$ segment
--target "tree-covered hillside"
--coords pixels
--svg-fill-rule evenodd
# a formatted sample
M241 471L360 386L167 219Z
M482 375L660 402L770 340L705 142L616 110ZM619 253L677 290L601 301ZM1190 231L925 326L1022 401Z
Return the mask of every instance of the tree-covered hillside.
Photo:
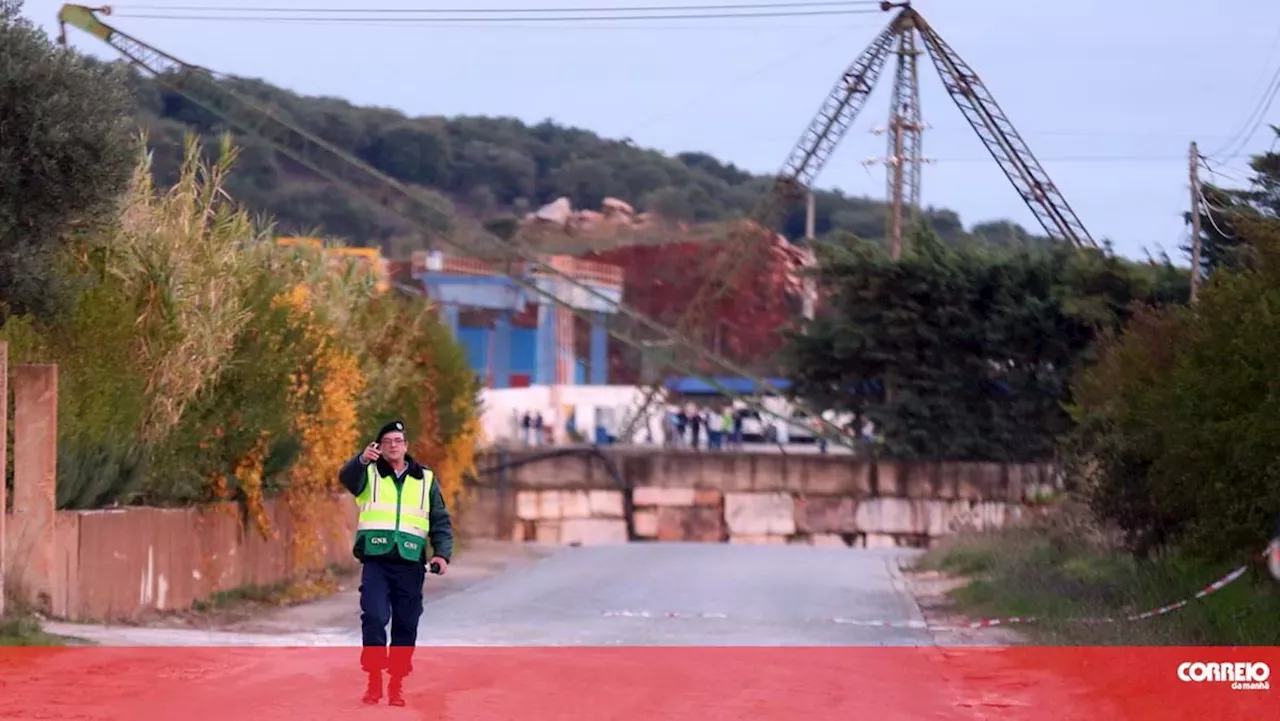
M580 129L561 126L549 120L531 126L511 117L410 117L393 109L355 106L338 98L301 96L257 80L234 79L234 89L278 107L294 123L399 180L438 191L461 212L482 219L493 228L512 227L511 220L565 195L576 208L598 209L603 198L613 196L668 219L699 222L727 220L747 214L768 187L768 177L751 174L704 153L688 152L672 157ZM232 133L243 152L228 186L238 199L254 210L274 217L282 233L318 231L343 237L353 245L389 244L398 252L409 251L397 220L322 182L277 156L261 140ZM192 129L204 135L232 130L216 117L148 78L137 77L134 86L139 118L149 134L161 183L178 168L183 134ZM884 202L823 191L816 197L816 233L843 230L867 239L884 235ZM1006 221L980 224L966 233L956 212L934 209L926 213L934 230L945 242L979 235L993 243L1021 242L1034 236ZM803 236L804 208L796 207L782 230L792 238Z

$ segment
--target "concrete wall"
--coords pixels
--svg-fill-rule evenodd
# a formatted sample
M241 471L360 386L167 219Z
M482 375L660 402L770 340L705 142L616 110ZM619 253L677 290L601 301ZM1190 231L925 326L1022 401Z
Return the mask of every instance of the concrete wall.
M266 586L286 580L290 561L292 531L289 514L280 506L268 503L268 516L273 532L266 538L256 529L245 530L235 504L224 504L202 509L131 508L95 511L57 511L52 532L23 538L10 526L7 573L15 591L48 615L65 619L118 621L134 619L149 611L184 610L218 592L249 586ZM349 496L335 496L333 503L321 513L323 558L327 564L355 566L350 550L355 526L355 508ZM25 560L32 557L36 546L50 550L54 562L46 575L28 573Z
M1056 472L1048 465L876 462L838 455L604 450L599 456L582 453L526 462L534 453L487 454L480 466L488 469L463 526L467 535L568 544L592 544L650 540L752 543L799 543L854 546L925 545L962 527L996 527L1019 515L1031 499L1060 487Z

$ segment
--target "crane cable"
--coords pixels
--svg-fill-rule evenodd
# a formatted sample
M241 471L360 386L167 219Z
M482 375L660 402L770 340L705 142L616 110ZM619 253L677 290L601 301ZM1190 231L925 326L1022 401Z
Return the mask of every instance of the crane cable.
M140 19L251 22L296 22L429 24L447 22L473 23L611 21L807 17L881 13L880 3L873 0L811 0L799 2L765 2L682 5L635 5L606 7L444 8L271 7L139 4L113 7L111 13L119 17ZM645 14L616 15L612 13L641 13Z

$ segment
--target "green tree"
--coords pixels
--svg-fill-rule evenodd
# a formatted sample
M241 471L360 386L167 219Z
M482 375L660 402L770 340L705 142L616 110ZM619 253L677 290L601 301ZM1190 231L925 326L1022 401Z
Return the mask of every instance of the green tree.
M1244 239L1236 227L1236 217L1280 216L1280 154L1266 153L1251 159L1250 166L1255 174L1246 188L1226 188L1210 183L1202 183L1203 196L1200 214L1201 270L1202 278L1219 270L1240 270L1250 266L1257 260L1253 244ZM1181 249L1190 256L1192 248L1189 240ZM1274 133L1280 138L1280 126L1271 126ZM1190 226L1191 216L1189 212L1184 214L1184 218Z
M1172 547L1208 560L1234 560L1263 548L1280 512L1280 472L1274 460L1280 455L1280 395L1275 384L1280 368L1275 352L1280 339L1280 222L1275 213L1280 177L1280 154L1268 153L1252 159L1256 175L1248 189L1221 192L1236 203L1213 208L1217 225L1213 268L1196 306L1141 314L1104 344L1098 362L1075 382L1073 414L1079 425L1069 441L1081 469L1088 471L1090 497L1096 511L1125 530L1132 550L1141 556ZM1231 246L1216 243L1230 235Z
M0 324L11 314L48 313L63 307L65 281L54 271L60 244L70 233L84 231L114 220L115 206L129 181L135 145L130 141L132 104L122 70L88 62L78 54L57 48L42 31L20 16L21 0L0 0L0 175L0 305Z
M1062 246L999 248L987 246L950 247L929 230L915 230L900 261L892 261L878 243L832 238L845 252L824 251L818 273L819 286L830 294L825 311L791 340L788 365L794 393L822 408L851 412L872 419L885 438L885 452L895 457L958 460L1039 461L1054 456L1058 435L1070 429L1071 420L1063 408L1072 372L1084 362L1099 331L1123 322L1133 302L1175 297L1177 271L1168 265L1138 266L1113 257Z

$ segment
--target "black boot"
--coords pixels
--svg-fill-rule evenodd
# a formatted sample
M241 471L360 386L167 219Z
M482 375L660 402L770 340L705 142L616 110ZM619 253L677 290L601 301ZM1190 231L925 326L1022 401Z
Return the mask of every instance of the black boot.
M365 704L376 705L382 697L382 676L381 671L370 671L368 675L367 687L362 700Z
M402 694L402 678L398 676L392 676L389 681L388 688L388 703L392 706L405 706L405 701Z

